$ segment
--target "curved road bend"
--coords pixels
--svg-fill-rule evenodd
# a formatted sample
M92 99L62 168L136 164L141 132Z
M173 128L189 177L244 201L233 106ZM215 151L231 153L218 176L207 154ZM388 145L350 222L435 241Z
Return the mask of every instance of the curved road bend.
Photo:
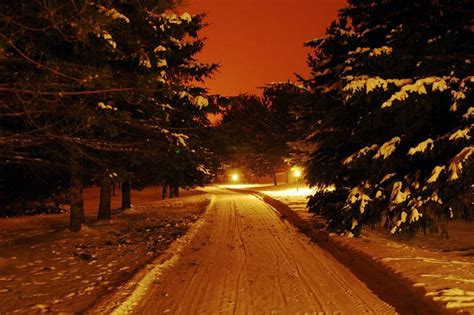
M376 296L345 267L299 232L279 218L273 209L254 196L236 193L216 188L207 189L217 196L214 206L208 211L206 221L193 240L182 253L182 256L174 266L164 272L155 282L135 310L136 314L294 314L395 314L394 309Z

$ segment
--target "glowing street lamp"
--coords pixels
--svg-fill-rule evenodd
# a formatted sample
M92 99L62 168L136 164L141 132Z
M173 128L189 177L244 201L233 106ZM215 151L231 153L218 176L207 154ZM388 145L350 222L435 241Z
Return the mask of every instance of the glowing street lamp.
M296 168L293 172L294 178L295 176L298 180L300 178L302 174L301 170L297 169Z
M239 174L234 173L234 174L231 175L231 179L233 182L237 182L238 181L240 177Z
M299 185L299 180L302 175L302 171L299 168L295 167L293 169L293 175L296 179L296 183L297 185L296 189L297 193L299 189L298 183Z

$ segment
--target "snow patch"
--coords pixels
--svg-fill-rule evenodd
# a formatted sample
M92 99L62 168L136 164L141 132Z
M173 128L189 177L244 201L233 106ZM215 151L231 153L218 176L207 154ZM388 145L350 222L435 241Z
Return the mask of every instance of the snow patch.
M371 92L378 88L382 88L382 89L387 92L389 84L393 84L397 87L401 87L414 82L410 79L384 79L380 77L370 77L363 75L365 76L359 76L355 78L349 76L345 78L351 80L343 89L344 92L348 92L352 94L361 91L365 89L366 94Z
M382 108L391 107L394 101L403 101L409 98L409 94L419 94L419 95L428 93L426 86L431 86L433 91L444 91L444 87L448 88L444 78L432 76L433 77L427 77L417 80L415 83L411 84L404 85L399 92L394 93L387 101L382 104Z
M418 260L425 263L434 264L444 264L451 265L449 264L456 265L471 265L471 263L469 262L459 261L453 260L445 261L427 257L415 256L417 257L388 257L382 258L379 260L384 261L393 261L414 260Z
M192 22L192 16L187 12L184 13L180 16L181 20L185 21L189 23Z
M413 208L410 215L409 220L409 221L411 224L417 222L423 215L423 214L419 212L416 208Z
M450 288L434 292L430 292L426 293L426 296L433 296L433 300L436 301L447 302L446 308L457 308L474 307L474 291L468 291L458 288Z
M129 18L119 12L115 9L114 8L110 9L105 7L101 5L99 5L99 12L105 15L110 17L115 20L122 20L128 23L130 22Z
M351 163L355 160L359 158L368 154L369 153L374 151L378 149L378 145L375 144L371 146L367 146L354 153L341 162L345 165L347 165Z
M459 173L462 171L463 167L463 163L469 159L474 152L474 146L468 146L470 147L465 147L462 151L452 158L449 165L449 169L450 173L449 180L452 181L457 180L459 177Z
M157 67L159 68L163 68L168 66L167 60L165 59L159 59L157 62Z
M390 173L386 175L381 179L380 184L381 184L390 179L397 174L395 173Z
M357 47L356 50L353 51L349 51L348 54L349 55L357 54L361 54L372 50L371 49L370 47Z
M382 158L385 159L389 157L396 149L396 147L401 141L400 137L395 137L390 140L389 141L384 143L379 149L373 158L374 159Z
M403 186L402 182L398 181L393 184L393 186L390 198L390 202L394 204L399 204L405 202L410 194L410 192L409 187L407 187L402 191Z
M434 145L434 141L430 138L420 143L415 147L411 148L408 153L408 155L414 155L417 153L422 153L426 151L427 150L432 150Z
M116 42L114 41L112 35L106 31L102 31L98 36L98 37L102 37L114 50L117 46Z
M359 187L354 187L351 191L347 199L347 201L351 203L351 204L355 204L356 202L360 202L359 209L360 213L363 214L367 205L372 199L366 194L365 193L363 188L358 186Z
M388 55L392 54L393 50L393 48L388 46L381 46L383 47L375 48L369 53L369 57L372 57L384 55Z
M208 99L202 96L197 96L193 101L193 105L194 105L200 109L204 108L202 107L206 107L210 104L209 103Z
M472 119L474 116L474 107L469 107L469 108L465 114L463 116L464 119L469 120L467 119Z
M153 51L156 53L160 52L164 52L167 51L167 48L161 45L160 45L156 47Z
M143 66L148 69L152 67L150 60L147 54L143 52L143 53L140 54L139 61L139 65Z
M446 167L442 165L438 166L436 166L433 170L430 177L427 181L427 183L434 183L438 180L439 176L443 170L445 170Z
M179 145L186 147L187 145L186 140L190 139L188 138L190 137L184 134L178 133L171 133L171 135L177 139Z
M450 135L449 139L450 141L454 141L460 139L464 139L468 140L472 137L468 134L470 133L470 128L466 128L464 129L460 129Z
M474 284L474 279L466 279L451 275L432 274L423 274L421 275L422 277L437 278L452 281L458 282L459 283Z

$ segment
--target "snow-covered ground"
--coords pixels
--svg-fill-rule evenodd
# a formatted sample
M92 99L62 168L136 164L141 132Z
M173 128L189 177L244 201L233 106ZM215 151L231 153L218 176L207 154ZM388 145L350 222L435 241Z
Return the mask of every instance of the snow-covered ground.
M135 273L167 249L174 240L184 234L192 222L196 221L210 200L211 195L196 191L184 191L181 198L162 200L160 188L148 188L140 192L133 192L132 198L135 208L115 215L111 221L96 222L95 218L98 201L98 189L85 189L86 226L77 234L67 231L67 215L46 215L26 217L0 218L0 314L11 313L74 313L86 310L99 300L132 278ZM119 208L120 200L119 191L112 201L113 208Z
M243 194L209 187L208 191L216 195L214 203L203 216L206 220L175 262L170 259L172 267L163 266L164 271L151 282L148 291L132 310L134 314L395 314L394 308L379 298L346 267L322 249L312 244L309 239L284 221L260 199L250 194Z
M439 235L420 236L413 239L404 240L391 237L381 231L365 229L361 238L349 238L331 234L330 238L345 247L349 247L353 250L370 256L374 260L395 272L416 290L423 287L425 296L443 303L446 308L461 312L474 313L474 222L452 222L449 226L450 240L441 240ZM305 220L314 220L311 215L307 213L306 206L307 196L311 194L312 190L305 186L287 185L271 186L260 185L255 187L228 186L232 188L243 189L258 191L284 203Z

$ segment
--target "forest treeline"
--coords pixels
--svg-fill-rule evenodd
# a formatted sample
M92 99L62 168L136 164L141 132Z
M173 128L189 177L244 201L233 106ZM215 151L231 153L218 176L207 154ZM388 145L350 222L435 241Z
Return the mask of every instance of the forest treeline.
M14 211L22 202L68 196L71 204L71 229L78 230L83 221L82 192L83 185L100 184L104 198L100 205L99 218L110 218L110 188L112 182L122 182L126 209L129 205L130 184L137 188L155 184L162 185L173 194L179 194L179 187L192 187L205 184L227 169L237 169L255 176L274 175L277 170L302 167L307 182L318 190L308 201L309 211L326 217L331 230L357 237L365 225L379 225L391 233L412 233L437 225L445 225L450 218L473 220L473 189L474 53L473 28L474 8L469 0L349 0L323 37L310 40L305 44L311 51L306 62L311 71L308 77L297 76L297 82L269 83L262 88L262 96L246 94L232 97L212 96L198 84L217 70L217 65L198 63L195 57L205 44L197 32L204 26L203 15L175 14L178 1L105 1L75 0L66 4L60 1L21 0L1 5L0 28L0 94L2 211ZM220 122L210 124L209 113L219 114Z

